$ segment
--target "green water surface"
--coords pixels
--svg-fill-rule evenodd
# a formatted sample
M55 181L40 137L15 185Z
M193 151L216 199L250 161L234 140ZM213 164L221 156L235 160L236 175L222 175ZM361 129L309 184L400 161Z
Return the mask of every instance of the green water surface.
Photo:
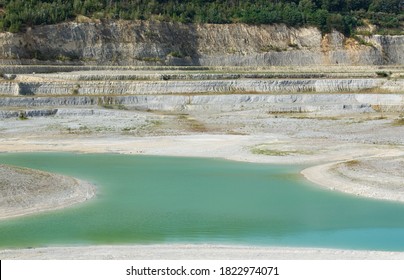
M107 154L20 153L22 154L0 154L0 163L16 165L69 175L94 183L97 187L97 196L88 202L65 209L35 215L0 221L0 248L14 248L59 245L133 244L168 243L204 243L347 248L356 249L404 251L404 204L364 199L321 189L308 183L300 176L298 167L293 167L233 162L216 159L137 156Z

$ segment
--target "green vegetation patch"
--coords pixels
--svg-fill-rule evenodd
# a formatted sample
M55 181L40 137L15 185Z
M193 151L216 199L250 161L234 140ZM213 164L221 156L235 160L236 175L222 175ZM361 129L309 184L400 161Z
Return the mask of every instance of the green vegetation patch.
M391 76L392 74L392 72L381 71L377 71L376 74L378 77L387 78Z
M404 115L400 115L399 118L394 120L393 123L394 126L404 126Z
M196 119L191 117L187 115L178 115L178 117L177 117L180 123L184 125L187 129L193 132L207 132L208 130L208 128L201 122Z
M258 155L275 156L279 156L298 155L312 155L313 153L312 151L308 150L282 150L270 148L267 148L267 145L260 145L253 147L251 150L252 153Z
M28 120L28 118L25 112L24 111L20 111L18 115L18 119L21 120Z
M285 151L275 150L271 149L261 148L256 147L250 150L254 154L259 155L276 156L286 156L291 154L291 152Z
M106 109L123 110L128 110L128 108L122 104L100 104L101 107Z
M213 23L217 24L232 23L263 24L276 24L283 23L289 26L299 27L304 26L315 26L325 33L330 32L333 28L349 36L357 26L365 25L365 22L375 25L381 31L387 34L391 31L402 34L404 17L402 0L276 0L247 0L243 1L227 0L91 0L80 1L76 0L55 1L45 0L0 0L0 29L11 32L18 32L30 26L63 22L77 18L81 20L86 17L90 20L144 20L167 21L185 23ZM156 35L150 31L149 38Z
M359 165L360 163L360 161L358 160L352 160L344 162L344 165L348 167L354 167Z
M68 134L80 135L87 134L91 134L92 132L92 131L88 126L82 125L78 127L67 127L65 128L65 132Z

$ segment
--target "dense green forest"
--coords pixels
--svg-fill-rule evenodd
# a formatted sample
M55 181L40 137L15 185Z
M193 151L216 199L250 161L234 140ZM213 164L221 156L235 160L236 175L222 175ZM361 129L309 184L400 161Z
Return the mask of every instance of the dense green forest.
M80 15L98 19L150 20L171 21L186 23L215 23L220 24L229 23L266 24L282 23L292 26L316 26L323 32L328 32L335 29L349 36L357 26L369 23L376 25L381 33L401 34L403 29L404 15L404 0L219 0L115 0L86 0L82 1L72 0L0 0L0 30L14 32L18 32L29 26L56 23L71 20Z

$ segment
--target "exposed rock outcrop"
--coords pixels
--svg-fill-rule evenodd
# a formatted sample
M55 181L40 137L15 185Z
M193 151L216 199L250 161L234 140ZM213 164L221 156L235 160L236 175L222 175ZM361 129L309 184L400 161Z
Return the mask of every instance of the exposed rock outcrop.
M178 94L201 93L258 92L256 93L315 92L351 92L361 90L385 89L393 92L402 90L403 86L402 80L391 82L384 79L294 79L287 80L279 79L268 80L244 79L242 80L212 80L190 81L141 81L137 82L129 81L97 81L93 82L55 81L6 83L0 83L0 95L79 95L110 95L145 94Z
M376 36L362 37L367 44L360 43L352 39L348 39L336 31L324 36L315 28L290 28L283 25L263 25L255 26L243 24L226 24L222 25L206 24L186 24L162 22L128 21L103 21L82 23L70 22L54 25L36 26L20 34L0 33L0 57L3 63L14 63L18 61L26 63L39 63L43 60L58 61L68 63L122 65L242 65L246 66L277 65L318 65L345 64L349 65L404 64L403 46L404 36Z
M257 109L263 110L269 113L275 112L327 112L331 114L347 112L373 112L377 110L390 111L404 111L404 96L400 94L293 94L272 95L252 94L232 94L230 95L196 95L192 96L176 95L160 95L112 96L60 97L20 97L0 98L0 107L36 108L47 107L56 107L60 109L44 109L8 110L0 111L0 118L6 118L17 117L19 113L23 112L25 116L29 117L73 114L83 116L97 114L99 111L88 108L80 108L74 109L70 107L99 105L104 106L115 106L119 105L140 110L195 111L221 111L221 112L238 110Z

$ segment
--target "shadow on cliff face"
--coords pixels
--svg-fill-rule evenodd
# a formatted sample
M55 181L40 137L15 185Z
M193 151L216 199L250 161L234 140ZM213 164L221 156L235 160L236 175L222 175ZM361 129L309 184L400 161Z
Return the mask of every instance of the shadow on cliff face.
M185 65L199 65L198 44L198 39L194 24L185 24L164 22L142 21L137 21L133 22L122 22L102 23L99 33L101 44L100 57L102 63L120 65Z
M12 51L15 57L22 59L50 62L54 61L62 63L85 64L128 65L199 65L197 28L191 24L172 23L166 22L126 21L113 22L109 21L100 21L98 22L82 23L70 22L52 26L37 26L23 33L13 35L15 40L21 42Z
M147 42L150 46L149 50L155 50L155 56L158 57L163 65L181 65L188 66L186 65L199 66L198 38L196 26L192 24L171 23L163 22L156 23L149 23L149 28L143 31L145 36L151 33L155 37Z
M347 65L402 64L404 59L402 49L404 36L384 36L376 35L369 38L370 47L356 43L355 48L349 49L343 43L345 38L335 33L325 50L316 36L322 36L317 30L300 29L292 31L284 26L266 26L228 25L212 26L153 21L116 21L88 19L88 22L67 22L55 25L36 26L28 29L23 33L15 34L5 34L0 41L0 57L14 59L19 62L30 64L47 64L51 63L81 65L152 65L195 66L218 65L241 66L294 65L325 65L337 63ZM285 36L293 33L294 45ZM326 60L322 59L326 53Z

